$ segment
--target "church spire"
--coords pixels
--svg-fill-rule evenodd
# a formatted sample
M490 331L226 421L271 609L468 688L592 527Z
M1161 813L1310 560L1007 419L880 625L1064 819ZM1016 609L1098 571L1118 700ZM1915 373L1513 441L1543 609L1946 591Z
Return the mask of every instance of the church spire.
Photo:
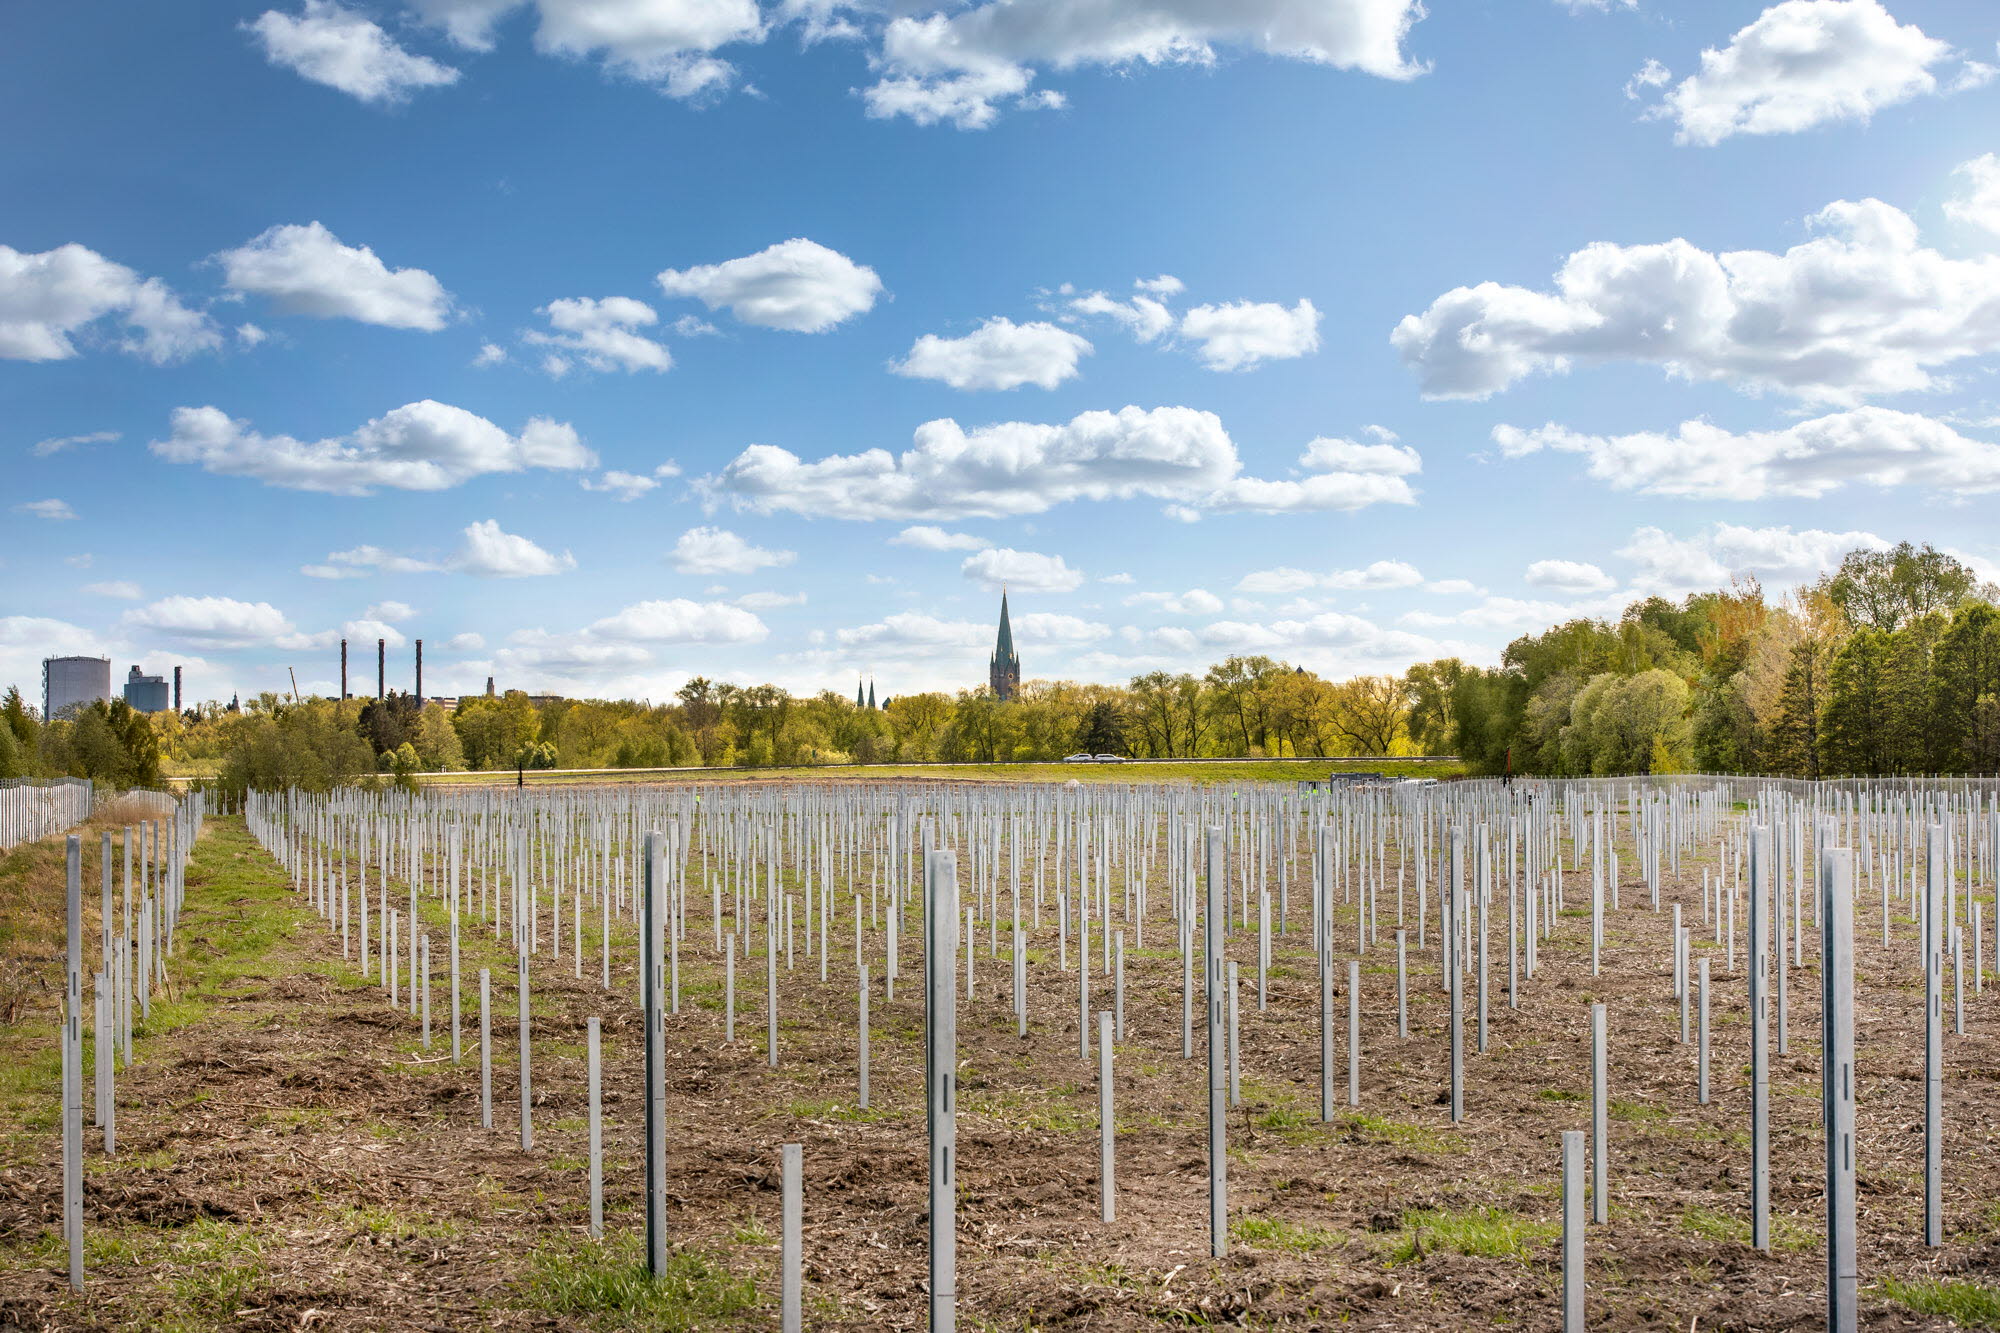
M874 683L871 678L868 686L867 703L867 708L873 710L877 708L875 688Z
M1020 663L1014 647L1012 636L1007 593L1003 585L1003 592L996 646L989 665L989 688L997 699L1004 701L1013 699L1018 691L1021 675Z

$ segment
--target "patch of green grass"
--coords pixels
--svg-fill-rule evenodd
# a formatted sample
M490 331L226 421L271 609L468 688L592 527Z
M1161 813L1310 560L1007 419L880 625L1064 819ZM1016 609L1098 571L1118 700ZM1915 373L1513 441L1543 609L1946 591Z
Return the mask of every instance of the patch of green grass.
M1663 1120L1668 1116L1665 1111L1636 1101L1613 1099L1608 1103L1607 1112L1609 1118L1630 1123L1642 1123Z
M794 1119L854 1122L871 1122L889 1118L890 1113L879 1108L862 1108L853 1102L835 1098L794 1099L783 1110Z
M1294 1104L1284 1103L1269 1108L1256 1117L1255 1124L1261 1128L1268 1129L1288 1138L1307 1136L1321 1128L1321 1124L1317 1116Z
M86 1173L94 1175L114 1174L125 1171L140 1171L157 1170L171 1165L176 1160L171 1150L163 1148L141 1153L130 1153L112 1157L91 1156L86 1159L85 1165Z
M1749 1218L1693 1204L1684 1212L1679 1224L1681 1231L1708 1240L1749 1246L1753 1238ZM1815 1231L1794 1219L1780 1214L1773 1214L1771 1221L1771 1247L1773 1251L1800 1251L1816 1247L1821 1240Z
M1230 1225L1231 1238L1250 1247L1285 1251L1304 1254L1328 1249L1339 1243L1339 1237L1330 1231L1273 1218L1249 1216L1236 1218Z
M1134 1288L1138 1283L1129 1268L1122 1264L1113 1263L1079 1265L1067 1270L1069 1275L1082 1284L1107 1286L1122 1290Z
M176 1232L169 1246L172 1271L168 1286L175 1300L192 1315L219 1322L230 1322L264 1278L264 1269L261 1240L248 1228L203 1217Z
M1050 1089L1051 1097L1033 1102L1026 1093L1012 1093L965 1098L961 1103L962 1113L981 1116L1016 1129L1062 1134L1080 1133L1097 1127L1096 1110L1094 1104L1088 1112L1057 1099L1071 1090L1059 1087Z
M1346 1112L1339 1116L1338 1122L1352 1134L1367 1141L1391 1144L1426 1153L1461 1153L1469 1150L1466 1144L1455 1132L1435 1129L1358 1112Z
M1583 1092L1570 1089L1550 1087L1539 1090L1537 1095L1539 1099L1547 1101L1574 1103L1586 1100L1586 1096Z
M761 1220L753 1215L747 1215L729 1232L729 1239L735 1244L762 1246L772 1244L772 1236Z
M756 1280L731 1273L713 1256L693 1249L670 1249L664 1273L655 1278L646 1271L641 1235L622 1233L597 1242L565 1238L543 1242L531 1256L529 1272L514 1289L523 1307L578 1319L594 1327L664 1333L703 1329L749 1314L758 1306Z
M457 1219L430 1216L404 1209L375 1206L350 1206L337 1209L332 1216L358 1234L365 1234L382 1240L435 1239L455 1237L463 1231L463 1224Z
M1891 1277L1883 1279L1878 1288L1889 1299L1927 1316L1941 1317L1967 1328L2000 1329L2000 1290L1970 1281L1950 1281L1924 1277L1905 1282Z
M268 1111L260 1114L253 1123L297 1129L318 1129L329 1125L339 1119L339 1114L334 1108L312 1107L297 1107Z
M1527 1259L1533 1246L1553 1240L1559 1231L1558 1224L1532 1221L1502 1208L1479 1208L1460 1212L1441 1210L1414 1210L1403 1214L1401 1235L1391 1243L1389 1262L1395 1266L1413 1261L1429 1251L1446 1250L1470 1257Z

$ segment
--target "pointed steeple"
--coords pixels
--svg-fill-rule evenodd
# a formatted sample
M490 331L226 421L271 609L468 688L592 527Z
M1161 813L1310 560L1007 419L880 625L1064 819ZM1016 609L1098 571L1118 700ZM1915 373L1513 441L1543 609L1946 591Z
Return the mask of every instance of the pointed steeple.
M1014 699L1020 683L1020 666L1012 638L1007 592L1003 584L1003 594L996 646L989 665L989 688L997 699L1004 701Z
M857 687L855 699L855 705L858 709L864 706L861 679L857 677Z
M871 680L868 687L867 708L873 710L877 707L874 682Z
M1013 657L1014 652L1010 622L1007 591L1003 585L1003 594L996 648L996 656L1004 661Z

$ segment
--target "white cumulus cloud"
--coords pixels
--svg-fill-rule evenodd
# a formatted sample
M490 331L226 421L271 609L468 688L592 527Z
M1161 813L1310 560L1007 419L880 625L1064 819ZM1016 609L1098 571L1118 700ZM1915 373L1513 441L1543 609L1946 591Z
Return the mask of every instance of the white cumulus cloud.
M307 0L298 16L268 10L245 26L256 35L270 63L290 69L305 78L367 102L389 104L404 101L412 91L452 84L460 77L457 69L405 50L376 23L331 0Z
M761 641L768 633L768 627L750 610L719 602L698 603L685 598L641 602L624 608L616 614L592 623L585 632L588 637L621 642L700 643L741 643Z
M53 361L76 356L75 337L109 314L119 316L129 332L118 343L122 350L163 366L221 346L222 335L206 314L189 308L157 278L146 278L84 246L72 242L41 253L25 253L0 244L0 360Z
M961 572L968 578L994 589L1009 587L1042 592L1069 592L1083 584L1084 574L1068 566L1061 556L1003 548L989 548L967 557L961 564Z
M1341 590L1365 590L1415 587L1423 583L1423 576L1417 568L1404 561L1382 559L1361 568L1314 571L1285 566L1248 573L1237 584L1237 591L1257 595L1294 593L1312 589Z
M120 622L129 629L145 631L185 643L210 648L238 648L272 642L293 631L288 619L268 602L251 603L221 596L170 596L125 613Z
M767 590L762 590L744 594L734 599L737 606L753 611L766 611L804 604L808 598L804 592L788 594Z
M1890 543L1867 531L1794 530L1789 527L1753 528L1723 523L1688 538L1675 537L1654 526L1640 527L1618 554L1634 565L1633 585L1645 591L1672 594L1726 587L1734 576L1750 575L1775 586L1805 582L1836 566L1847 552L1859 548L1886 550Z
M1180 318L1179 335L1198 344L1201 360L1210 370L1231 371L1250 369L1267 360L1300 358L1318 350L1320 314L1309 300L1302 299L1290 309L1278 304L1245 301L1193 307Z
M494 519L476 521L464 528L458 548L442 558L426 559L367 545L330 553L324 563L302 566L301 574L324 580L344 580L379 574L462 573L483 577L524 577L552 575L568 571L577 564L569 552L552 553L526 537L506 533ZM409 609L400 602L385 602L368 613L386 621L404 617L386 612Z
M905 358L890 365L896 373L909 377L939 380L955 388L969 390L1005 390L1029 383L1048 390L1077 375L1078 360L1094 350L1086 338L1039 320L1018 326L1004 316L988 319L974 332L952 340L928 333L918 338Z
M1123 327L1140 342L1154 342L1175 328L1175 316L1163 302L1151 295L1140 295L1125 299L1115 298L1103 292L1093 291L1067 299L1067 308L1070 314L1064 318L1108 318Z
M1061 105L1061 97L1030 88L1040 68L1119 67L1216 63L1219 48L1243 48L1273 57L1361 71L1390 79L1409 79L1424 70L1402 52L1403 39L1425 11L1419 0L1120 0L1080 4L1073 0L990 0L921 16L903 15L891 20L881 41L882 78L864 91L867 112L876 117L907 116L922 124L948 122L966 130L990 125L1003 106Z
M552 553L525 537L504 532L496 520L475 521L464 530L462 544L448 566L452 570L478 576L512 578L554 575L574 568L576 563L570 552Z
M593 371L666 371L673 361L667 348L636 331L657 323L657 315L649 305L632 298L612 297L599 300L588 298L558 299L537 311L548 318L552 331L531 330L522 336L530 344L554 348L567 355L556 357L567 370L567 356L574 356Z
M272 486L345 495L365 495L380 487L423 491L447 489L482 474L519 472L533 467L576 472L597 462L569 424L533 417L517 436L466 410L427 399L395 408L346 435L308 442L284 435L266 436L212 406L176 408L169 437L151 443L153 452L171 462L197 464L216 474L252 477Z
M2000 237L2000 158L1990 152L1960 165L1953 174L1963 179L1964 189L1944 204L1946 215L1956 220L1976 227Z
M1773 431L1732 432L1702 420L1685 421L1672 433L1645 432L1611 437L1583 435L1552 423L1529 431L1505 425L1494 428L1493 439L1508 458L1550 450L1584 455L1589 476L1623 490L1700 499L1757 500L1775 496L1816 498L1848 485L1924 488L1949 495L1978 494L2000 489L2000 445L1967 437L1943 421L1921 415L1869 406L1797 422Z
M372 545L364 545L330 553L324 563L302 566L300 572L306 576L326 580L336 580L365 577L375 573L404 574L443 571L444 565L403 555Z
M1833 203L1808 220L1816 235L1781 254L1759 251L1708 253L1681 239L1633 247L1599 242L1571 255L1556 276L1554 293L1489 283L1455 289L1399 323L1391 338L1430 398L1484 398L1533 373L1564 373L1576 362L1626 361L1655 364L1681 380L1726 382L1749 393L1776 389L1805 399L1847 403L1869 395L1936 388L1939 367L1990 351L2000 340L2000 255L1957 260L1920 245L1914 220L1888 204L1871 199Z
M1556 559L1545 559L1530 563L1525 572L1525 581L1532 586L1549 588L1555 592L1580 595L1609 591L1616 582L1596 564Z
M1925 35L1918 26L1899 24L1878 0L1781 0L1736 33L1725 48L1703 50L1700 71L1673 87L1648 114L1676 122L1678 143L1712 146L1731 136L1793 133L1834 121L1867 121L1876 110L1940 90L1936 70L1954 58L1950 45ZM1961 69L1950 90L1984 81L1993 71L1971 62Z
M1004 422L968 430L948 417L920 425L912 448L898 456L880 448L808 462L778 446L752 445L695 487L708 500L758 512L786 511L856 520L990 518L1035 513L1075 500L1151 498L1170 501L1179 517L1210 510L1238 512L1317 512L1354 509L1378 502L1409 503L1415 497L1406 477L1421 465L1414 450L1392 444L1360 445L1344 441L1315 441L1300 460L1314 474L1295 481L1245 478L1237 449L1215 414L1182 407L1147 409L1129 406L1117 412L1092 411L1060 424Z
M763 569L788 565L796 559L796 552L757 547L733 532L710 526L692 528L681 535L669 556L678 572L694 575L748 575Z
M712 53L727 44L760 42L767 31L756 0L531 0L538 21L533 44L540 53L572 59L598 59L613 73L651 84L669 96L701 99L726 90L735 79L735 69ZM413 0L413 7L460 46L481 51L493 48L496 22L530 0Z
M389 269L370 247L347 245L319 222L272 226L240 247L219 253L227 286L236 292L269 296L283 311L323 318L345 318L385 327L436 331L446 325L452 306L450 295L432 274L419 268Z
M793 238L754 254L719 263L681 270L667 269L656 276L660 288L670 297L699 299L711 310L727 308L735 318L746 324L796 332L821 333L871 308L883 287L875 271L809 239Z
M1414 504L1416 493L1407 479L1421 470L1421 459L1415 449L1397 443L1395 433L1371 426L1372 442L1323 437L1310 442L1297 461L1309 474L1297 480L1264 480L1239 476L1207 500L1205 507L1214 511L1272 513L1354 511L1377 503ZM1200 511L1191 507L1177 517L1192 518Z
M1223 610L1225 605L1222 599L1203 589L1197 588L1178 594L1155 592L1136 593L1123 599L1125 605L1154 607L1168 614L1192 616L1216 614Z
M985 539L970 534L954 533L933 525L918 525L905 528L889 540L891 544L907 546L929 551L978 550L986 548L989 544Z
M637 499L655 489L664 481L680 475L681 469L678 464L670 461L655 467L649 474L638 474L616 469L608 470L595 478L586 477L579 480L580 487L588 491L610 493L618 500L628 502Z

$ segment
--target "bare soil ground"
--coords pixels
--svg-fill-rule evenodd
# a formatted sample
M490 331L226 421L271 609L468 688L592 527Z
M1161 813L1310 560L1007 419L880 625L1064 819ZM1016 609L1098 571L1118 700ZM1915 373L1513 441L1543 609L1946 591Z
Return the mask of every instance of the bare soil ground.
M535 1148L519 1149L512 966L468 932L465 1062L450 1060L448 990L438 963L428 1051L414 1018L361 976L236 819L213 819L193 864L172 997L119 1083L119 1155L106 1160L89 1133L87 1291L73 1296L63 1279L50 1025L37 1009L0 1032L10 1119L0 1180L0 1328L500 1329L776 1327L779 1145L804 1144L807 1328L921 1328L927 1312L921 957L907 941L897 999L874 995L873 1110L856 1109L853 937L839 928L827 986L802 954L784 978L779 1068L765 1064L761 954L739 964L737 1041L724 1044L720 973L699 902L682 962L683 1011L667 1020L671 1274L659 1285L640 1279L640 1030L626 953L613 994L544 956L532 983ZM1230 1116L1230 1255L1208 1257L1204 1043L1180 1058L1180 964L1163 917L1128 956L1127 1039L1117 1050L1118 1221L1098 1221L1095 1065L1078 1058L1076 973L1057 970L1052 929L1033 946L1030 1036L1014 1035L1005 952L990 958L980 929L974 999L961 1002L959 1311L967 1329L1125 1329L1167 1325L1406 1329L1557 1328L1558 1143L1561 1130L1589 1127L1588 1005L1610 1006L1611 1218L1587 1235L1593 1329L1804 1329L1824 1321L1817 970L1790 974L1789 1053L1772 1066L1774 1248L1748 1247L1748 1035L1742 971L1731 973L1701 924L1700 861L1685 861L1665 901L1679 902L1714 970L1715 1100L1696 1106L1694 1045L1681 1046L1670 984L1669 918L1628 883L1600 977L1588 972L1588 921L1564 916L1518 1011L1506 1005L1506 914L1495 913L1490 1046L1478 1054L1468 1013L1467 1120L1449 1123L1444 1008L1434 953L1417 953L1411 900L1411 1038L1395 1032L1393 901L1362 964L1362 1103L1320 1122L1316 976L1299 909L1276 954L1267 1010L1256 1007L1254 933L1231 936L1242 971L1242 1105ZM1891 1297L1881 1279L1994 1282L2000 1271L2000 1074L1994 992L1966 996L1966 1035L1947 1037L1946 1245L1921 1246L1922 1001L1910 924L1883 950L1875 908L1857 918L1862 1325L1871 1329L1952 1327ZM606 1049L607 1239L587 1238L584 1024L601 1015ZM494 967L494 1129L480 1129L476 976ZM48 888L46 865L20 863L0 887L6 912ZM1345 965L1335 1014L1337 1100L1345 1098ZM1093 1006L1110 1004L1110 978L1093 975Z

